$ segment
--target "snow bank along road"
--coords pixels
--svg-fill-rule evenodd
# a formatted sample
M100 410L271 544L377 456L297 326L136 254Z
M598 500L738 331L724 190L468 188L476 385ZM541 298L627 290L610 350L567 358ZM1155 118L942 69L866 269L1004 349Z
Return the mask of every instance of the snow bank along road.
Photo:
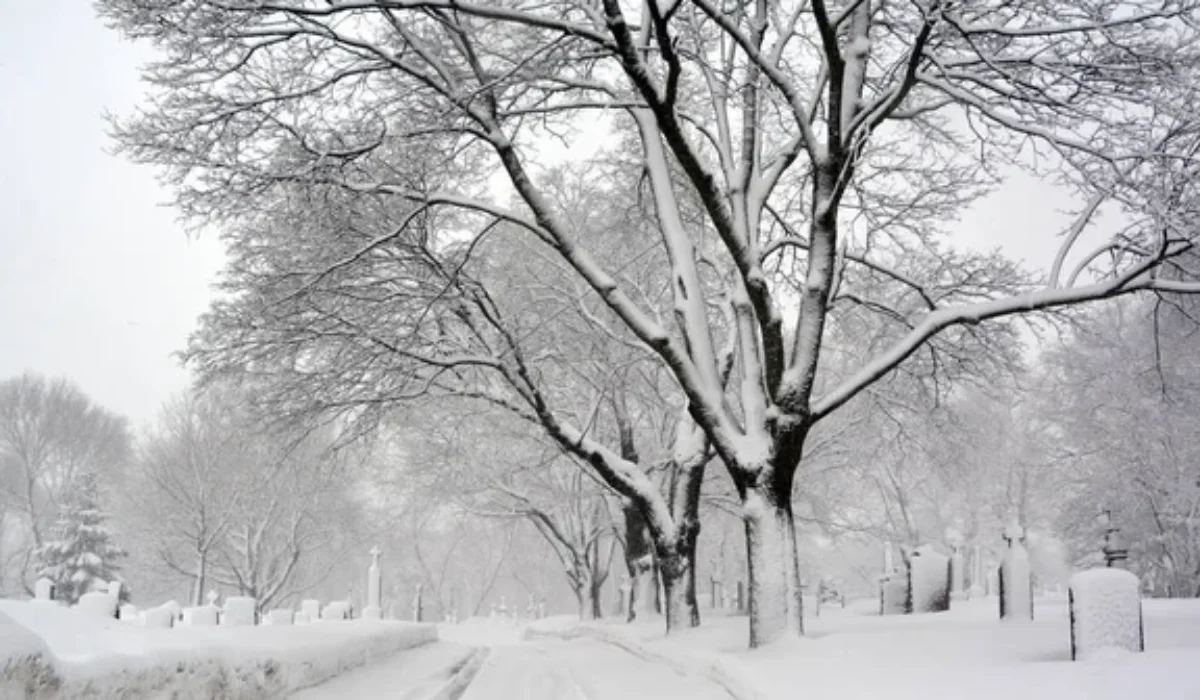
M596 640L582 638L566 641L540 640L476 649L457 643L435 642L354 671L326 683L295 694L293 700L499 700L731 700L726 690L700 677L682 675L665 666L646 661L619 648ZM464 682L475 664L470 663L474 652L476 661L487 654L463 691L462 685L451 681L456 676Z

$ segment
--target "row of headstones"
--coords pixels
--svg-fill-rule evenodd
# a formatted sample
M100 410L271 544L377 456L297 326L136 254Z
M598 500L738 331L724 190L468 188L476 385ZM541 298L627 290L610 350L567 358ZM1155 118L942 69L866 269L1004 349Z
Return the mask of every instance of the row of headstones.
M1106 549L1107 567L1097 567L1078 572L1070 578L1068 592L1072 659L1084 659L1104 648L1144 651L1144 632L1139 578L1131 572L1115 567L1125 557L1111 558ZM881 614L935 613L950 609L951 591L962 588L956 585L952 560L927 548L920 548L909 557L906 567L883 577L881 589ZM999 597L999 615L1002 620L1032 620L1034 615L1033 575L1023 535L1006 535L1008 547L998 571Z
M95 584L100 589L83 594L72 608L90 616L101 618L113 618L154 628L169 628L177 625L190 626L237 626L302 624L318 620L347 620L353 617L353 605L347 601L333 601L322 607L318 599L302 600L299 611L283 608L274 609L262 615L257 612L257 601L254 597L230 596L225 599L223 607L216 605L219 595L215 591L208 593L208 605L184 608L174 600L159 606L142 610L131 604L119 604L122 584L118 581ZM43 578L36 581L34 602L59 604L54 595L55 587L51 580ZM364 617L382 618L381 614L369 609L364 611Z
M353 606L347 601L333 601L322 607L319 600L306 600L301 602L300 609L276 608L261 614L257 610L257 601L254 597L238 596L228 596L221 607L216 604L216 595L210 592L208 605L183 608L175 600L153 608L139 611L134 605L122 605L118 611L118 619L154 628L221 626L225 627L270 626L289 626L295 624L305 624L319 620L328 621L340 621L353 619Z

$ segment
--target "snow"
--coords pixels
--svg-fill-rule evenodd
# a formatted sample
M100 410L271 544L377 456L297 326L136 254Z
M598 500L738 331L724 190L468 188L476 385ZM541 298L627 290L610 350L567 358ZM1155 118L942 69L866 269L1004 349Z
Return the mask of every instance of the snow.
M1072 642L1076 658L1082 661L1111 650L1140 651L1142 647L1142 617L1139 581L1136 575L1124 570L1113 568L1096 568L1077 573L1070 578L1072 614Z
M342 700L382 698L415 698L430 699L443 697L436 695L467 662L474 652L473 648L463 645L439 641L399 652L371 665L356 669L320 685L306 689L292 696L289 700Z
M744 617L707 616L700 628L664 635L659 620L626 625L615 623L566 626L535 625L534 633L619 635L625 643L671 658L691 657L690 665L707 664L710 673L731 678L748 690L736 697L788 700L805 697L845 700L921 700L960 697L976 700L1126 700L1131 696L1160 700L1196 700L1200 678L1200 600L1145 600L1146 653L1071 662L1067 602L1064 596L1047 596L1037 599L1037 621L1021 620L1002 623L996 619L997 598L958 602L944 614L879 617L876 601L856 601L844 610L834 608L806 621L807 638L787 640L755 651L746 651L747 622Z
M0 623L7 623L0 638L6 667L16 664L18 673L0 676L0 697L10 697L9 690L24 687L21 676L35 673L37 663L50 662L45 684L61 683L65 696L113 697L123 688L124 697L280 697L288 692L317 684L343 672L398 651L437 640L436 627L389 621L319 622L300 627L266 626L237 628L205 627L147 628L112 619L102 620L59 606L0 599Z

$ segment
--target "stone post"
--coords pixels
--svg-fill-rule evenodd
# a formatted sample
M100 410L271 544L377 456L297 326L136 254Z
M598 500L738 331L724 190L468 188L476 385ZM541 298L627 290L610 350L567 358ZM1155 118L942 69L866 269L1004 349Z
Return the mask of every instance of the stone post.
M370 550L372 561L368 569L367 596L367 603L361 616L365 619L383 619L380 591L381 593L381 573L379 565L379 557L382 552L377 545Z
M417 584L412 607L413 607L413 620L416 622L423 622L423 584Z

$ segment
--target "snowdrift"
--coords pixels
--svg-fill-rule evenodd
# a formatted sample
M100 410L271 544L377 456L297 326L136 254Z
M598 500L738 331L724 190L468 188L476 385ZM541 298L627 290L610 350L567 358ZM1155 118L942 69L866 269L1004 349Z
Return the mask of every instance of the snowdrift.
M297 626L145 628L121 621L96 619L56 605L0 600L0 658L4 671L0 679L0 697L109 699L150 697L256 699L279 698L395 652L437 640L437 628L432 625L370 620L320 622Z

